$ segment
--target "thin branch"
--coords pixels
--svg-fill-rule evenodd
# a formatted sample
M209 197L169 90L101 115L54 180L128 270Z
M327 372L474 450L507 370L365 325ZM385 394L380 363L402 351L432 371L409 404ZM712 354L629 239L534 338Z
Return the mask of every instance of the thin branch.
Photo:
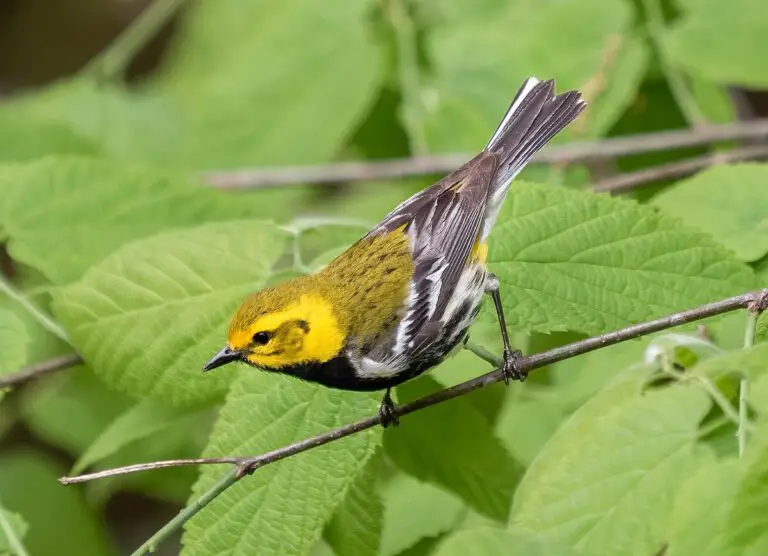
M226 473L215 485L168 523L132 554L139 556L155 549L157 545L181 527L221 493L242 478L262 467L373 427L380 424L380 416L376 415L311 438L256 456L213 458L201 458L153 462L122 467L71 477L60 477L59 482L67 485L140 471L184 465L207 464L233 464L236 468ZM631 326L606 334L569 344L541 353L522 358L519 363L522 370L526 372L598 349L676 326L743 308L761 306L768 302L768 289L737 296L648 322ZM503 380L502 370L498 368L489 373L406 404L396 409L396 414L400 417L465 394Z
M167 22L171 19L186 0L156 0L148 7L105 49L85 67L83 71L87 75L91 75L100 80L107 80L118 79L122 77L130 63L146 44L154 38Z
M82 358L77 354L69 354L52 358L37 364L31 365L16 372L0 376L0 389L16 386L22 383L62 370L75 366L83 362Z
M521 370L529 371L598 349L694 321L747 307L763 297L768 298L768 289L737 296L647 322L631 326L609 333L564 345L547 351L522 358L519 363ZM200 464L220 464L224 463L237 465L242 474L286 458L373 427L381 423L377 415L257 456L245 456L221 458L201 458L163 461L120 467L82 475L59 478L60 482L66 485L119 475L165 467ZM493 371L401 406L396 409L397 416L403 416L454 398L503 380L502 372L498 368Z
M740 148L730 151L713 153L676 162L656 166L641 170L612 177L602 180L593 186L595 191L617 193L634 189L641 186L668 179L683 177L690 175L714 165L731 163L748 160L768 159L768 145L763 144Z
M158 461L149 463L137 464L80 475L72 477L62 477L58 480L61 484L67 485L132 473L137 472L174 467L181 467L195 465L218 464L230 464L238 466L250 458L241 456L234 456L230 457L210 458L190 458Z
M262 188L294 184L319 184L394 179L411 176L448 173L459 167L471 158L472 154L460 153L436 155L368 162L345 162L314 166L302 166L279 168L252 168L237 170L210 171L203 174L203 180L211 186L221 189L239 189ZM683 129L619 137L596 141L575 142L565 145L545 147L531 163L537 164L550 164L562 165L586 160L607 159L623 156L713 144L718 142L768 138L768 118L756 120L704 126L693 129Z

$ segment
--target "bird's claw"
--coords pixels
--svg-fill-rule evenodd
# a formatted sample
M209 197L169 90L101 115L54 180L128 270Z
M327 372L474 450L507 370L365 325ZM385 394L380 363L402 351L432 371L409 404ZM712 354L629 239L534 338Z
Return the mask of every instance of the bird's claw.
M524 382L527 377L527 372L521 369L519 363L523 356L521 350L504 350L503 359L504 359L502 369L505 385L509 385L510 380L516 380L522 382Z
M387 392L382 401L379 410L380 422L383 428L387 429L390 425L395 426L399 426L399 419L396 412L396 408L390 396L389 392Z

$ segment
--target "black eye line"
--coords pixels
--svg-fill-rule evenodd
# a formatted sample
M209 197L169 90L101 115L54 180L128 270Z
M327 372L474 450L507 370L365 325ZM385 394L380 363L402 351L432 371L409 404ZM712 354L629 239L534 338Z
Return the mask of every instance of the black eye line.
M257 345L263 345L269 342L271 336L270 336L269 332L265 331L261 331L255 333L252 338L253 343Z

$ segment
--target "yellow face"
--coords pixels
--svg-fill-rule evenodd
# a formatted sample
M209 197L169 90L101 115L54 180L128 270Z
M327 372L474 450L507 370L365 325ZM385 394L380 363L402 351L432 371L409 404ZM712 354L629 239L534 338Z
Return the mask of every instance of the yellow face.
M299 364L317 362L325 362L338 355L344 345L344 336L328 302L318 295L304 293L297 300L281 308L268 311L258 310L259 293L244 304L235 316L228 334L228 349L238 354L238 358L258 367L271 370L277 370Z

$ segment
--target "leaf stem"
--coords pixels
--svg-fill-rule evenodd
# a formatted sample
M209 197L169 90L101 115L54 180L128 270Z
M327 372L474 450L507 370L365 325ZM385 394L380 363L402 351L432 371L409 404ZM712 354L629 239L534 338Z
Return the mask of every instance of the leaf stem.
M705 438L711 434L724 426L729 424L733 424L733 421L729 418L724 415L714 420L707 425L701 428L698 433L698 438L701 439Z
M403 98L402 117L409 139L411 150L415 155L423 155L429 151L423 124L424 109L421 97L421 87L419 69L419 61L415 27L404 0L389 0L389 15L395 35L397 51L397 65L400 84Z
M492 352L483 346L468 339L464 344L464 348L495 367L500 367L503 363L503 359Z
M62 327L43 311L34 305L22 292L17 289L0 273L0 292L4 293L10 298L18 303L28 312L47 330L68 344L71 344L68 335Z
M748 429L747 425L748 421L748 395L749 383L747 378L742 378L740 382L739 391L739 413L737 434L738 438L738 449L739 457L743 457L745 453L748 437Z
M741 377L739 388L739 397L738 426L737 433L739 458L743 457L745 453L748 440L748 416L749 382L747 375ZM754 344L757 321L761 313L764 309L764 299L755 302L748 307L747 323L745 331L744 348L747 349L752 348Z
M0 529L3 532L6 539L12 555L17 556L30 556L21 540L11 526L4 509L0 506Z
M186 0L156 0L148 7L105 49L83 68L83 73L100 81L107 81L122 79L130 63L141 49L152 39L177 11Z
M183 509L172 519L167 523L131 554L131 556L140 556L144 554L155 552L159 544L179 529L195 515L199 512L220 494L244 476L237 469L233 469L221 477L221 479L192 503Z
M661 366L664 373L669 375L681 382L686 381L694 380L699 383L721 410L727 419L737 425L741 426L739 414L736 411L731 403L715 385L705 377L701 376L697 376L687 375L674 369L668 357L665 354L661 359ZM751 426L746 420L743 426L747 428Z
M686 83L684 75L670 60L664 48L664 41L665 25L663 13L659 0L643 0L643 5L646 11L648 35L660 60L662 70L670 88L671 93L689 125L693 127L698 127L706 125L707 121L697 104Z

